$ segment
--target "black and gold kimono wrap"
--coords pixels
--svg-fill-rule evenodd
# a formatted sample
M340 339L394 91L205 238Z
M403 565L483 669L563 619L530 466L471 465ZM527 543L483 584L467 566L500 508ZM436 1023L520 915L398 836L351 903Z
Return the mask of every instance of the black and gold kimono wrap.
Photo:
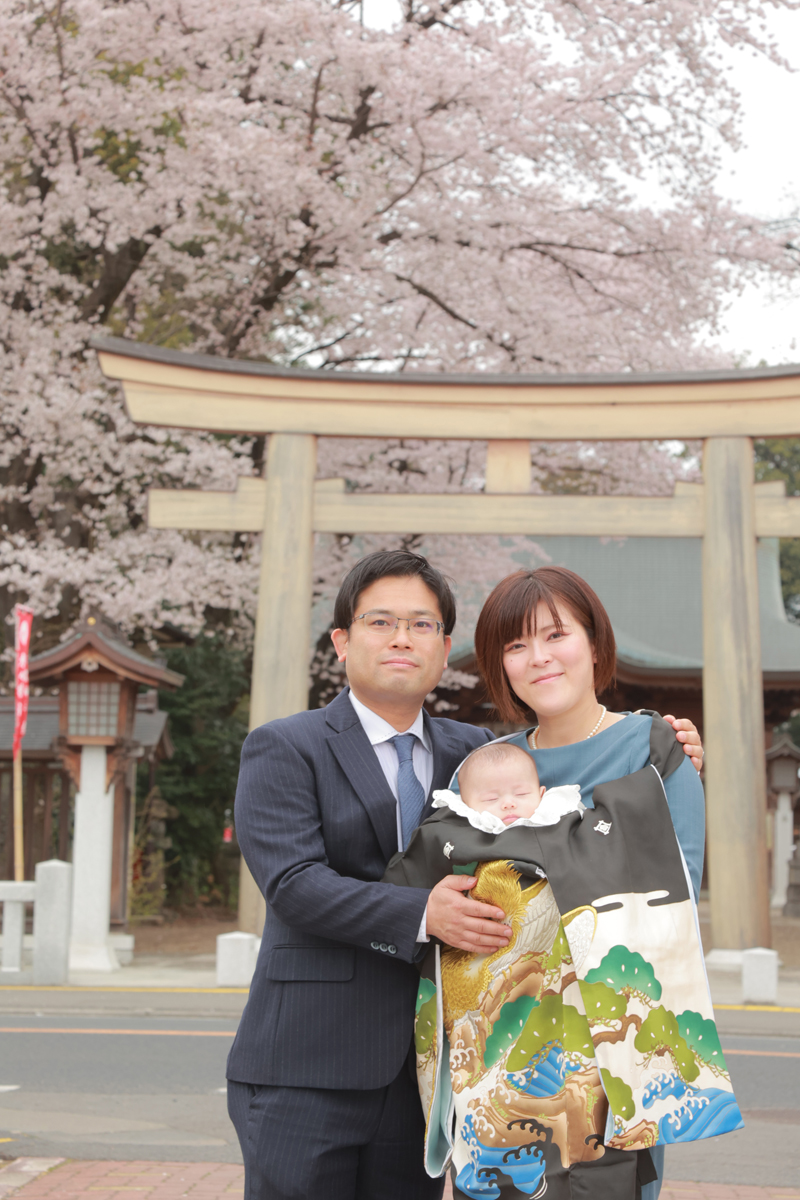
M498 834L483 833L449 808L440 808L416 831L405 853L391 860L384 880L401 885L430 888L450 873L475 874L479 882L470 895L501 907L513 932L508 946L485 956L436 945L424 961L418 997L415 1033L419 1087L426 1119L425 1165L431 1176L441 1175L452 1161L459 1190L472 1198L545 1197L557 1200L636 1200L643 1184L655 1178L648 1149L659 1144L696 1140L742 1126L714 1023L691 888L661 782L683 761L683 751L666 722L653 718L650 766L593 789L594 809L566 814L556 825L515 827Z

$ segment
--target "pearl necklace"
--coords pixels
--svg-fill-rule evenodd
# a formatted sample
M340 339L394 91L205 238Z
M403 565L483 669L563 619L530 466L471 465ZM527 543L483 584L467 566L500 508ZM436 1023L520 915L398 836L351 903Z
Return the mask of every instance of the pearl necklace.
M602 705L602 711L599 719L591 731L584 740L591 738L598 732L607 714L607 707ZM538 737L539 726L537 725L533 732L532 739L534 749L538 749L537 737Z

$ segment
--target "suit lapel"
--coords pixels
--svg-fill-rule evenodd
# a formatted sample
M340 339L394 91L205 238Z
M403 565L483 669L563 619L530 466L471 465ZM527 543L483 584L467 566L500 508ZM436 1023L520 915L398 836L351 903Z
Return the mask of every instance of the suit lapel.
M396 801L387 782L375 752L348 697L348 688L326 708L326 717L330 730L327 737L332 752L365 809L369 817L386 858L391 858L398 850Z
M423 820L430 815L432 808L432 791L448 788L452 775L468 752L464 745L449 732L448 728L423 712L423 718L426 731L430 739L433 750L433 770L431 787L423 813Z

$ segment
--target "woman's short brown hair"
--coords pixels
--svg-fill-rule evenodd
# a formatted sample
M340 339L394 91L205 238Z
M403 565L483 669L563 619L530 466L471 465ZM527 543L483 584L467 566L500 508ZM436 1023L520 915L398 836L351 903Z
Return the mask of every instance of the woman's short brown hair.
M532 570L521 570L503 579L491 592L482 609L476 626L475 645L478 666L490 699L500 718L505 721L525 720L528 709L512 690L503 666L504 647L518 637L536 632L535 618L537 606L545 602L558 628L560 624L557 607L558 602L569 609L585 628L594 649L596 659L594 677L596 693L603 693L615 680L616 650L614 634L608 614L593 589L573 571L560 566L545 566Z

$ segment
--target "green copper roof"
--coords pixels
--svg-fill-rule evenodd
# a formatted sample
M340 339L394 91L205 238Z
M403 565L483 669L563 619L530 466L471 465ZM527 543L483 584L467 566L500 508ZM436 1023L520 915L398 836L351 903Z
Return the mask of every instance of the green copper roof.
M698 671L702 666L701 543L699 539L641 538L538 537L533 539L552 563L567 566L585 578L598 593L612 619L620 660L636 668L669 671ZM759 582L763 670L771 676L800 676L800 627L786 618L781 596L777 538L760 540L757 555ZM452 659L456 662L472 652L474 628L458 622ZM541 565L542 558L532 556L531 566Z

